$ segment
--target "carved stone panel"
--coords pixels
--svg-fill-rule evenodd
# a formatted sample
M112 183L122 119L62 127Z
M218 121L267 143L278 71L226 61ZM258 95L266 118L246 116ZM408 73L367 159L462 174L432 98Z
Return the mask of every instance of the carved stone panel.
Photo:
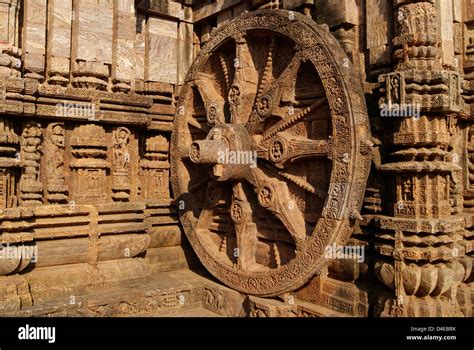
M77 127L73 130L71 142L71 151L74 158L70 166L72 170L72 197L75 202L79 204L84 203L102 203L106 201L107 197L107 181L106 172L110 167L109 162L105 159L107 154L107 137L103 127L95 124L88 124Z
M157 198L162 199L169 198L169 170L170 166L168 161L169 143L167 139L162 135L148 137L145 142L145 152L144 157L140 162L140 170L139 174L140 178L141 190L142 197L146 199Z
M47 133L44 148L44 174L46 177L46 198L48 202L52 204L57 203L65 203L67 200L67 187L65 181L65 129L63 123L50 123L47 128Z

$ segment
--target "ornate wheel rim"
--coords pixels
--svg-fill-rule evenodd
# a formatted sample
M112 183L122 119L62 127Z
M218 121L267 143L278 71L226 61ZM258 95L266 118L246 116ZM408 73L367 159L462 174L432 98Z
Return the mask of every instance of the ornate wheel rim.
M355 224L352 213L360 209L370 166L369 125L362 89L345 54L330 33L305 16L281 10L263 10L242 15L214 32L195 60L187 75L179 98L172 135L171 150L172 187L182 225L191 245L202 263L214 276L230 287L248 294L271 296L297 289L313 276L320 273L325 262L324 249L334 243L341 244L348 239ZM256 163L228 161L242 150L249 160L256 154ZM327 176L316 176L316 169Z

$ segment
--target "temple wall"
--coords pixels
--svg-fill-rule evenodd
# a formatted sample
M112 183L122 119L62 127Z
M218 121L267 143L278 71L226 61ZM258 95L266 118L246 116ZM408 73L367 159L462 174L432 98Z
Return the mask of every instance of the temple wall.
M134 283L161 272L187 268L198 264L179 225L170 184L169 146L177 97L189 66L216 29L248 10L275 8L301 12L327 28L337 39L352 63L365 91L373 136L373 162L360 222L350 242L367 247L368 258L361 265L350 261L328 263L326 275L315 278L295 294L300 299L346 315L366 316L371 302L379 316L474 316L473 236L474 228L474 125L474 4L469 0L247 0L179 1L151 0L0 0L0 243L5 247L33 247L37 253L33 259L26 257L0 259L0 313L32 306L38 298L66 298L78 285L72 276L85 280L81 290L95 291L103 283ZM380 111L398 104L420 105L420 118L381 118ZM285 315L277 306L255 299L252 308L268 315ZM53 280L50 290L40 281ZM315 315L303 308L299 315Z
M157 4L136 1L88 0L37 0L20 1L0 1L0 243L7 249L30 247L36 254L32 259L25 256L14 258L11 254L0 260L1 289L10 289L16 285L28 285L25 307L52 293L58 298L75 285L71 280L62 280L58 274L76 273L83 276L84 290L96 288L97 280L89 277L91 270L105 273L102 281L145 279L156 273L187 268L193 258L179 227L169 183L169 140L174 111L175 94L192 59L192 27L190 7L176 2ZM59 279L55 291L39 292L41 278ZM9 296L0 306L0 310L10 310L22 292L17 290L17 297ZM120 266L121 275L106 273L115 266Z

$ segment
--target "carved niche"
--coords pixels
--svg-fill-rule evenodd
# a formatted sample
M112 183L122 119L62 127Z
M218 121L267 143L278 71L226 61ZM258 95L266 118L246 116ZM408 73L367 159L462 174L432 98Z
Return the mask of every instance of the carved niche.
M46 178L46 194L45 196L49 203L53 204L56 203L58 204L67 202L67 186L65 182L65 129L63 123L52 123L47 126L44 150L44 162L45 164L44 171Z
M107 172L110 167L109 163L106 159L107 153L107 136L103 127L95 124L87 124L74 128L71 139L71 151L73 158L70 165L72 172L72 198L77 204L86 203L102 203L106 201L107 197Z
M168 159L169 143L165 136L161 135L157 135L148 137L145 142L145 149L144 158L140 162L140 180L142 197L146 199L166 199L170 197L169 188L169 169L170 167Z
M130 174L131 152L129 148L131 134L130 130L124 127L118 127L113 133L113 151L112 169L113 173L112 178L112 188L113 192L112 196L115 201L128 201L130 196L130 191L131 187L130 180Z
M17 179L16 175L18 165L19 167L20 153L18 152L19 142L19 137L15 132L13 123L6 118L2 118L0 121L0 209L2 209L16 206L18 201L16 195L16 191Z

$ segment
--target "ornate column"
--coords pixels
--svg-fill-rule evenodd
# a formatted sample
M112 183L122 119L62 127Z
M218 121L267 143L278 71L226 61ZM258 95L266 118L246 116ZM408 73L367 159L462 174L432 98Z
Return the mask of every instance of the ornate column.
M462 283L458 292L458 299L461 309L465 316L474 316L474 273L473 269L474 257L474 191L474 127L472 121L472 117L474 113L474 3L469 1L464 1L458 4L460 14L458 20L461 21L460 28L457 32L460 41L459 56L460 67L464 73L464 86L463 97L469 109L468 117L465 122L464 142L465 154L464 174L463 209L466 220L466 228L463 242L466 252L466 256L462 257L460 261L465 268L466 272Z
M391 118L387 123L393 122L393 134L387 145L388 159L379 169L392 174L388 189L390 205L386 216L374 215L377 226L375 249L380 256L375 265L376 275L392 292L380 297L377 312L384 316L454 316L461 315L456 296L457 289L466 270L458 261L465 251L461 243L465 220L456 209L456 195L460 189L461 159L457 143L458 128L456 117L464 112L464 106L461 96L461 76L454 68L452 36L452 5L451 1L411 0L394 0L395 36L393 41L394 71L380 77L384 94L379 105Z

